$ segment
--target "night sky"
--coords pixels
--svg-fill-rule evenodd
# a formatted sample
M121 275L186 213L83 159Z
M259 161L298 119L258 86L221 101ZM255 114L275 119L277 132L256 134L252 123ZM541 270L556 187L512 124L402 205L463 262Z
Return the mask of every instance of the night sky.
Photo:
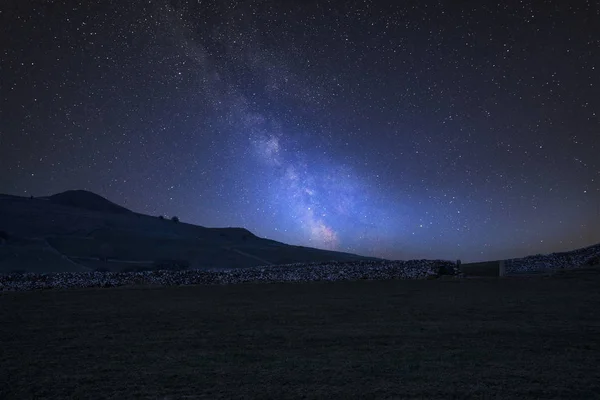
M0 193L41 196L71 189L88 189L137 212L179 217L182 221L210 227L243 226L259 236L289 243L396 259L435 258L469 261L512 257L572 249L600 242L600 3L596 1L513 2L337 1L43 1L4 0L0 8Z

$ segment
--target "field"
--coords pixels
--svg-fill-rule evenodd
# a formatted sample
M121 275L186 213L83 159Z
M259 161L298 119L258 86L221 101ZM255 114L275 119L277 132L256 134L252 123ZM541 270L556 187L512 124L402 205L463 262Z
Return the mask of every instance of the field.
M209 398L504 398L585 399L600 398L600 269L596 268L560 273L548 277L453 279L414 281L367 281L355 282L70 290L0 294L0 340L3 350L0 359L0 398Z

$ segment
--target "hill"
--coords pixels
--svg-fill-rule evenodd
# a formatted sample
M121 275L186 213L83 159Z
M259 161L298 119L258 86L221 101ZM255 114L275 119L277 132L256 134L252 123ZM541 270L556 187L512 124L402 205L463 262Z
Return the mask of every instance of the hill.
M374 259L353 254L290 245L259 237L244 228L209 228L136 213L94 193L81 190L73 190L45 197L31 198L0 194L0 273L19 271L24 272L70 272L99 270L116 271L146 270L158 267L207 269L256 267L262 265L332 261L357 261Z
M96 211L114 213L131 213L131 211L108 200L101 196L91 192L83 190L71 190L46 197L50 202L54 204L80 208L92 211Z

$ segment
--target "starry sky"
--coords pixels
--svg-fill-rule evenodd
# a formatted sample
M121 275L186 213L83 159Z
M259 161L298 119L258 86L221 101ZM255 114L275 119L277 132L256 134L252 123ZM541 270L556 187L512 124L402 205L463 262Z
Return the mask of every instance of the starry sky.
M443 1L288 1L284 0L214 1L40 1L5 0L0 10L0 193L41 196L71 189L87 189L138 212L179 217L182 221L210 227L242 226L259 236L289 243L394 259L437 258L478 261L573 249L600 242L600 1L447 2Z

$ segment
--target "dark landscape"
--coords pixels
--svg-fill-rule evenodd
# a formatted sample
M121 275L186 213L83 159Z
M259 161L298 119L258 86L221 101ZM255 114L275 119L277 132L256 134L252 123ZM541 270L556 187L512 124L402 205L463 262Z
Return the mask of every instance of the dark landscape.
M436 278L440 276L497 276L543 273L594 265L600 261L600 244L566 252L534 255L522 258L463 264L448 260L421 260L393 261L286 244L258 237L244 228L205 228L162 217L155 217L132 212L96 194L81 190L75 190L35 199L0 194L0 290L34 290L38 289L131 286L136 285L173 286L203 284L265 283Z
M62 1L1 0L0 19L0 400L51 399L583 399L600 399L600 1L478 2L337 0L317 1L244 0Z
M600 245L564 252L503 261L506 271L501 275L498 261L458 265L444 260L389 261L292 246L258 238L242 228L210 229L130 212L90 192L74 191L36 200L4 195L0 200L3 234L0 285L0 340L3 344L0 398L329 398L595 398L600 392L598 365L600 361ZM225 263L201 268L206 242L256 255L246 259L246 268L227 268ZM154 246L175 254L187 245L194 259L160 257L163 263L148 262L135 270L112 267L137 262L135 256ZM274 265L282 253L297 262L285 265ZM54 254L54 264L39 254ZM330 257L329 261L314 261L314 256ZM90 271L92 258L101 268ZM260 265L259 258L273 261L268 265ZM26 256L30 263L18 263Z
M0 339L3 349L0 373L0 397L7 399L40 398L137 398L168 399L191 398L467 398L599 399L600 389L600 270L596 267L536 277L374 281L294 284L203 286L160 288L127 288L43 291L0 294Z

